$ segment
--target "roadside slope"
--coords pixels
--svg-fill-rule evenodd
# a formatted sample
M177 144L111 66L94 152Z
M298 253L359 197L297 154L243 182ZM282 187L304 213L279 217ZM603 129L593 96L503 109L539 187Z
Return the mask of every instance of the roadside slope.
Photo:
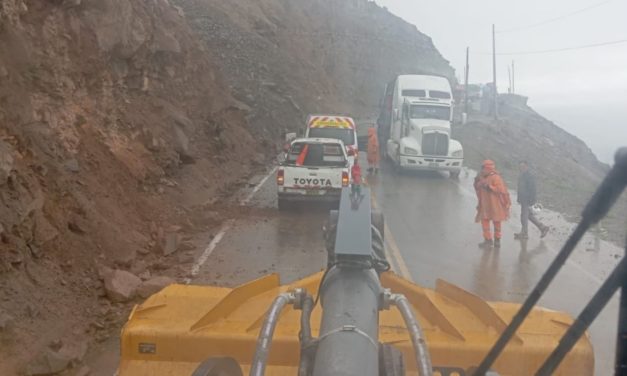
M184 233L217 222L194 215L194 207L231 190L232 184L248 173L252 164L265 162L246 128L245 115L237 106L211 60L192 35L182 15L165 1L97 0L73 1L5 0L0 7L0 374L11 375L50 343L75 338L102 338L124 318L124 305L107 301L97 270L102 265L130 270L138 264L154 273L167 273L153 268L161 256L165 232L173 226Z
M169 239L187 239L197 231L208 231L224 218L210 206L233 191L254 168L265 165L285 129L299 129L305 115L312 112L374 113L382 85L397 73L435 73L453 77L453 71L426 36L368 0L339 1L180 1L181 9L166 1L97 0L67 1L7 0L0 5L0 316L0 373L12 374L47 350L49 343L103 340L116 332L129 303L110 303L102 281L103 267L117 268L137 274L185 278L186 254L163 257Z
M466 165L476 171L480 168L482 159L494 159L499 169L512 189L516 189L516 181L518 173L518 161L528 160L537 176L539 202L548 208L564 214L570 221L577 221L585 205L609 170L609 166L600 162L585 143L536 112L526 104L526 98L515 95L501 95L500 119L497 123L491 118L477 114L471 115L467 125L455 127L455 136L464 144ZM624 226L627 219L627 199L623 199L601 224L601 236L620 244L624 241L625 230Z
M220 69L237 99L249 106L251 132L269 137L276 137L286 129L295 130L302 128L306 114L326 112L351 114L356 117L371 116L378 111L377 106L386 83L399 73L425 73L443 75L454 80L454 71L433 45L432 40L413 26L370 1L302 0L292 1L270 0L244 0L233 3L216 0L174 0L181 6L193 28L219 63Z

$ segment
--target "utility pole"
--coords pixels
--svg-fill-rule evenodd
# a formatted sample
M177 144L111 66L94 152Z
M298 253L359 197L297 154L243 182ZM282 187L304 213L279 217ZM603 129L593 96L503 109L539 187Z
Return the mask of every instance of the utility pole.
M512 60L512 92L514 93L516 92L515 87L515 62L516 61Z
M469 84L469 47L467 47L466 52L466 56L465 77L465 96L464 111L467 115L469 112L468 86Z
M508 64L508 85L509 83L508 90L508 94L511 94L512 92L512 86L513 88L512 81L512 75L511 68Z
M493 57L493 94L494 104L493 102L494 110L494 118L498 121L498 95L497 84L496 61L496 53L495 30L495 26L493 23L492 28L492 35Z

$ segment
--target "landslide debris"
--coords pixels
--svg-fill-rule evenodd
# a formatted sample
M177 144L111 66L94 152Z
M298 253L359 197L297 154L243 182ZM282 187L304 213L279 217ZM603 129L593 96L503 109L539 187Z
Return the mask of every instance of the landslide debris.
M367 0L336 1L324 0L165 1L101 0L3 0L0 7L0 374L14 374L49 357L48 343L87 335L92 345L116 334L133 301L186 276L193 258L193 233L209 231L223 220L224 198L232 194L251 172L266 165L284 131L302 128L303 117L310 112L374 113L382 85L398 73L435 73L453 77L454 72L426 35ZM61 365L85 372L80 364Z
M96 270L103 265L126 272L141 259L148 266L141 273L145 277L167 275L172 278L185 278L184 270L171 268L173 263L161 261L168 228L178 224L181 238L194 231L206 231L220 222L203 219L204 204L228 192L272 151L264 148L248 131L245 111L231 95L231 91L222 78L211 53L194 38L182 11L165 0L145 1L123 0L3 0L0 4L0 375L13 375L31 368L32 373L54 373L63 368L80 366L58 352L47 349L48 343L87 335L99 341L118 331L128 308L113 302L131 300L143 283L135 276L124 281L130 286L102 282ZM140 291L152 291L164 281L151 281Z

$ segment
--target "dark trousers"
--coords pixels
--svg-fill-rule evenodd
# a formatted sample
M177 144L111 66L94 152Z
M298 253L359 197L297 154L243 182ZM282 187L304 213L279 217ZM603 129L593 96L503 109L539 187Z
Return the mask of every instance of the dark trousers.
M540 222L535 215L531 209L531 206L523 204L521 204L521 219L522 229L521 233L528 234L528 222L531 221L541 232L546 226Z

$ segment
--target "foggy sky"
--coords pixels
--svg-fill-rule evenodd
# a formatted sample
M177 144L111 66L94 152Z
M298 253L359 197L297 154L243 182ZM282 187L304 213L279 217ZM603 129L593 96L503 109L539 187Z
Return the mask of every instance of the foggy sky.
M499 92L507 92L508 84L507 66L514 60L516 65L516 92L530 97L530 103L534 108L586 141L601 158L606 160L610 149L627 140L627 43L609 46L554 53L531 55L498 56L497 67ZM420 31L432 37L437 48L456 70L459 80L463 79L466 45L471 49L470 82L487 82L492 80L491 41L491 23L496 24L497 31L528 26L598 4L604 0L441 0L435 1L413 0L375 0L381 5L417 26ZM596 8L544 25L506 33L497 33L497 52L535 51L578 46L627 39L627 0L613 0ZM600 125L606 132L616 132L620 137L605 138L598 135ZM596 120L595 114L603 115L598 121L604 124L587 124Z

